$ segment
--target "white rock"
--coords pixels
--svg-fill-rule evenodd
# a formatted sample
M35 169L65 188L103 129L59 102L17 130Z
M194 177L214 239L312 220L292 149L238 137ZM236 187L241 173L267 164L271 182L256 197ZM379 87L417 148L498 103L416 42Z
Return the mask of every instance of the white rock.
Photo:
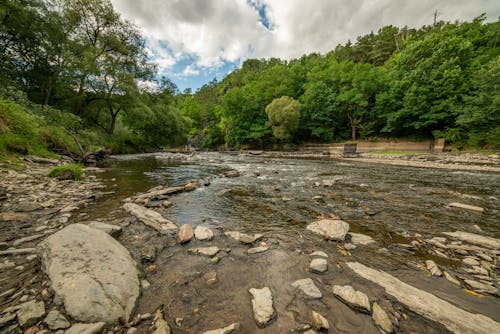
M220 250L218 247L214 246L210 247L205 247L188 249L188 251L195 254L199 254L209 256L211 257L216 255Z
M443 232L443 234L447 235L455 239L461 240L466 242L493 249L500 249L500 240L495 238L485 236L467 232L457 231L455 232Z
M327 271L328 269L328 263L326 259L322 258L316 258L311 260L309 267L312 272L321 273L323 273Z
M314 327L318 330L324 329L328 330L329 328L329 323L327 319L322 316L322 315L314 311L311 311L312 321Z
M65 334L95 334L100 333L105 324L104 322L100 322L98 323L93 323L89 324L83 323L79 323L72 325L69 329L65 331Z
M241 328L241 325L238 323L234 323L230 325L223 328L207 331L203 333L205 334L230 334L237 330Z
M349 229L349 224L341 220L324 219L309 224L306 228L311 231L331 240L343 241Z
M173 223L165 218L159 213L155 211L151 210L139 205L132 203L127 203L122 206L126 211L133 215L142 222L146 225L150 227L163 234L166 234L176 230L177 226Z
M376 242L375 241L372 237L371 237L367 235L357 233L349 232L349 234L351 237L351 242L356 245L368 245Z
M425 263L427 270L432 274L430 275L438 276L442 276L442 272L441 271L435 262L431 260L426 260Z
M207 227L199 225L194 230L194 234L196 239L199 240L210 240L212 239L214 235L212 231Z
M261 238L264 235L260 234L250 235L243 233L235 231L227 231L229 232L225 232L225 235L232 238L245 244L250 244Z
M484 208L476 206L464 204L462 203L454 202L447 205L450 207L460 208L464 209L479 212L484 212Z
M480 262L475 259L470 257L467 257L462 260L463 262L464 263L470 266L479 266L480 264Z
M351 286L347 285L343 286L337 285L333 285L333 291L334 295L344 302L353 307L363 312L370 313L371 308L370 303L368 297L363 292L357 291Z
M447 272L445 271L443 271L443 274L445 278L446 279L450 282L458 286L461 286L460 281L459 281L453 276Z
M253 254L260 253L267 251L269 248L265 246L257 246L259 247L254 247L247 250L248 255L249 254Z
M380 327L385 333L392 333L393 329L392 323L384 309L382 309L375 301L373 304L373 312L372 317L376 325Z
M138 273L135 262L124 247L108 234L81 224L72 224L52 235L40 244L40 248L43 267L50 279L52 288L55 292L55 300L64 304L67 314L79 321L92 322L115 322L121 317L127 321L134 306L139 293L139 286Z
M292 283L292 286L297 289L298 289L308 297L312 299L317 299L322 298L322 296L321 292L310 277L305 279L301 279L296 281Z
M275 312L273 306L273 299L271 290L267 287L265 287L260 289L252 288L248 290L252 296L252 305L253 309L254 317L257 323L261 327L265 327L274 318Z
M387 273L367 267L357 262L351 262L346 265L363 278L373 282L385 288L386 293L394 297L407 307L414 312L434 321L441 323L449 330L456 333L468 333L472 334L491 333L500 333L500 323L497 322L483 315L471 313L459 308L452 304L439 298L432 294L421 290L407 284Z

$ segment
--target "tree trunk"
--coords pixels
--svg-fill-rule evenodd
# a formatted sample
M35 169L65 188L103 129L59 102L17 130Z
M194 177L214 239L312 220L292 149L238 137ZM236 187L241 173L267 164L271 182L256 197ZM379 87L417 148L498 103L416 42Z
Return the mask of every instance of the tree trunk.
M53 87L53 83L49 83L48 87L45 90L45 95L43 105L46 106L49 104L50 99Z

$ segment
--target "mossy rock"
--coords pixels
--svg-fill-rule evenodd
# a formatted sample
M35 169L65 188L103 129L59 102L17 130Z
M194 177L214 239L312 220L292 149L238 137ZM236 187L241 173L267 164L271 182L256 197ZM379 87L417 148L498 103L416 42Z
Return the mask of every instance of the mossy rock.
M49 171L48 176L51 177L56 178L59 180L73 180L78 181L83 179L83 172L82 165L78 164L70 164L66 165L60 166L54 168Z

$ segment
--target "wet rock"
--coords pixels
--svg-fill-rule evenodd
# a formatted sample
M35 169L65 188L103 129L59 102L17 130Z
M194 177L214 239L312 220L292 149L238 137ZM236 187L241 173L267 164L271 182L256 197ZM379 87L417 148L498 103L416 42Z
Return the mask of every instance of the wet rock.
M205 247L188 249L188 252L195 254L205 255L208 256L212 257L216 255L220 250L218 247L214 246L210 247Z
M260 246L252 248L251 248L247 250L248 255L249 254L253 254L260 253L267 251L269 248L265 246Z
M312 223L307 226L307 229L324 237L327 239L332 240L343 241L349 229L349 224L341 220L337 220L323 219L324 220L317 221Z
M464 263L470 266L479 266L480 264L480 262L475 259L471 257L467 257L462 260L463 262Z
M37 301L33 300L20 305L16 313L17 315L18 322L21 327L27 327L35 325L45 314L45 309L43 301Z
M495 295L498 293L498 289L495 287L489 284L483 283L468 279L464 280L464 281L469 287L475 291L479 292L484 293Z
M447 235L455 239L461 240L466 242L493 249L500 249L500 240L494 238L467 232L458 231L454 232L443 232L443 234Z
M232 238L245 244L251 244L258 240L259 239L264 235L260 234L250 235L243 233L235 231L227 231L229 232L225 232L225 235Z
M431 260L426 260L425 263L427 270L434 276L442 276L442 272L441 271L435 262Z
M326 259L320 258L315 258L310 262L309 269L313 272L319 273L323 273L327 271L328 269L328 263Z
M234 323L230 325L223 328L207 331L203 333L205 334L230 334L237 330L239 330L241 327L242 326L238 323Z
M445 278L446 279L450 282L458 286L461 286L460 281L459 281L453 276L447 272L445 271L443 271L443 274Z
M144 263L153 262L156 258L157 254L157 250L155 246L153 245L149 245L149 244L142 247L140 253L141 261Z
M459 208L473 211L480 212L484 212L484 208L476 206L464 204L462 203L454 202L447 205L450 207Z
M321 251L315 251L309 255L312 257L319 257L328 258L328 256L325 252Z
M56 310L51 310L48 314L44 321L48 326L51 330L64 329L70 327L70 324L66 318L60 312Z
M322 296L321 292L318 288L314 283L312 279L308 278L304 279L301 279L294 282L292 284L293 287L299 290L307 297L313 299L317 299L322 298Z
M153 333L151 334L172 334L171 329L170 327L164 318L163 310L159 309L158 309L155 314L153 322L155 329Z
M375 301L373 304L373 312L372 317L376 325L380 327L385 333L391 333L393 332L393 328L392 323L384 309L382 309Z
M182 244L185 243L189 242L193 237L194 236L194 232L192 226L188 224L185 224L180 227L178 235L178 242Z
M100 322L96 323L77 323L71 326L64 334L96 334L100 333L105 324L104 322Z
M311 311L312 321L314 327L318 330L324 329L328 330L329 328L329 323L327 319L322 316L322 315L314 311Z
M210 240L212 239L214 235L212 231L207 227L200 225L194 229L194 234L196 239L199 240L203 241L206 240Z
M385 292L395 298L415 313L419 314L433 321L441 323L449 330L456 333L468 333L475 334L500 332L500 323L497 322L483 315L468 312L425 291L416 288L405 283L385 272L373 269L356 262L351 262L346 265L360 276L385 288Z
M226 177L231 178L239 177L240 175L240 173L236 170L231 170L224 173L225 178Z
M109 224L96 221L88 223L90 224L87 225L92 228L100 230L114 237L118 237L122 232L122 227L121 227L117 225Z
M11 313L7 313L5 314L1 314L0 317L0 328L5 326L7 324L15 320L17 316L16 315L16 314Z
M248 290L252 296L252 306L255 320L260 327L266 327L269 323L274 317L275 313L273 306L273 299L271 290L267 287L265 287L260 289L252 288Z
M122 206L125 210L134 216L146 225L150 227L163 234L166 234L171 232L177 230L177 226L173 223L165 218L159 213L136 204L132 203L127 203Z
M350 242L356 245L368 245L376 242L375 241L372 237L371 237L367 235L356 233L350 232L349 234L351 238Z
M363 292L357 291L351 286L347 285L343 286L337 285L333 285L333 291L334 295L338 297L342 301L350 306L363 312L370 313L371 309L370 304L368 297Z
M110 322L117 321L120 317L127 321L139 294L139 283L136 265L129 253L122 245L106 233L81 224L72 224L51 236L40 244L40 249L43 267L50 279L52 288L56 294L55 299L64 304L67 314L78 320L88 322L96 322L103 321Z

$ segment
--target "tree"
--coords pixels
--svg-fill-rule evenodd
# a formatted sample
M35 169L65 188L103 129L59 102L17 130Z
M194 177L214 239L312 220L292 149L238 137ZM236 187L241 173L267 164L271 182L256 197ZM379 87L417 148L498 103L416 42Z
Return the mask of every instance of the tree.
M292 140L294 132L298 129L300 117L300 103L297 101L287 96L283 96L273 100L270 104L266 106L265 110L268 117L268 124L272 129L274 137L280 141L284 142L288 142Z

